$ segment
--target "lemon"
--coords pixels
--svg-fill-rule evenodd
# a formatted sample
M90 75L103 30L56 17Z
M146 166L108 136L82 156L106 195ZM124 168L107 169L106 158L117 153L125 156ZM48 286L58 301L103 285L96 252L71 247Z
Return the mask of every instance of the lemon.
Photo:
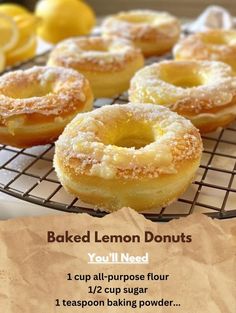
M3 52L1 50L0 53L0 72L4 70L5 64L5 57Z
M52 43L56 43L66 38L79 35L85 35L89 33L95 24L95 15L92 9L85 3L78 0L40 0L37 5L35 13L41 20L39 24L38 31L38 35L43 39L47 41Z
M5 52L13 48L16 44L18 40L19 36L19 32L16 24L12 18L4 14L0 13L0 49Z
M6 53L6 64L8 65L12 65L17 63L31 58L35 56L37 47L37 40L36 36L33 34L30 36L25 36L21 35L20 39L15 48L9 52Z

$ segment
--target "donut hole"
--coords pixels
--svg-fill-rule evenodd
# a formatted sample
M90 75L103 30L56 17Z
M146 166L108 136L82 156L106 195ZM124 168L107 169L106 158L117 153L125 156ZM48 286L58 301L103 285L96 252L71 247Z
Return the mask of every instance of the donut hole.
M98 39L100 40L93 39L95 40L81 42L80 45L80 49L84 51L92 51L103 52L107 52L109 50L108 45L104 41L99 38Z
M202 34L202 40L205 44L210 45L227 45L231 42L232 38L231 38L232 36L226 34L220 33L216 33L218 34L211 33L213 34Z
M185 77L180 76L182 77L177 77L171 80L170 82L171 84L177 86L175 87L187 88L191 88L203 85L202 80L199 76L183 76Z
M114 144L119 147L132 148L139 149L144 147L150 144L154 141L153 138L146 136L139 137L131 136L125 136L121 138Z
M198 69L191 64L188 66L184 63L175 64L171 63L171 64L162 65L160 72L160 79L165 82L175 86L178 87L184 88L188 88L197 87L205 84L205 80Z
M108 47L104 44L105 45L100 44L102 45L96 45L98 46L94 45L88 46L86 50L89 51L105 52L109 51L108 50Z
M116 139L114 140L113 145L120 147L128 148L132 148L139 149L144 147L150 144L155 141L155 137L152 129L151 127L144 124L139 123L135 123L129 122L129 123L121 127L122 131L123 132L119 132L116 136Z
M133 15L129 14L131 15L123 15L119 17L120 20L125 21L131 23L137 24L142 23L148 23L153 22L153 18L152 16L144 15Z
M11 91L6 92L5 95L11 98L18 99L26 99L34 97L42 97L47 95L51 93L52 92L52 88L51 84L47 83L49 84L42 84L44 85L37 84L31 85L26 88L20 88L16 86L15 87L17 88L11 88Z

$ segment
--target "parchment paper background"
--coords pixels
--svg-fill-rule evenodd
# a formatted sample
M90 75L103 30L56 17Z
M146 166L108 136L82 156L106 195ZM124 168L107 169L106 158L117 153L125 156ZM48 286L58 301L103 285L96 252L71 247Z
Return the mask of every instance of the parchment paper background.
M66 214L64 215L17 219L0 222L0 313L8 313L97 312L130 312L134 310L139 312L198 313L236 313L236 219L223 221L213 220L205 216L198 214L164 224L149 222L140 215L130 209L123 209L100 219L91 217L87 215ZM177 303L181 303L180 307L151 307L144 309L122 308L90 308L84 309L72 307L55 307L55 298L73 300L93 298L93 295L88 296L87 291L88 284L75 281L66 281L66 276L69 272L76 274L92 274L100 272L116 274L144 274L150 272L158 274L170 274L170 280L162 282L134 282L126 283L127 286L149 287L148 295L131 296L125 298L166 299L172 299ZM58 233L63 233L66 229L75 234L84 234L88 229L92 232L96 230L104 234L137 234L142 235L145 229L157 234L177 234L181 233L192 234L193 243L161 243L114 244L58 243L48 244L46 239L47 231L52 230ZM88 251L106 255L110 252L126 252L137 255L149 252L150 265L88 265ZM117 282L109 286L124 286L124 283ZM105 295L97 295L94 299L106 299Z

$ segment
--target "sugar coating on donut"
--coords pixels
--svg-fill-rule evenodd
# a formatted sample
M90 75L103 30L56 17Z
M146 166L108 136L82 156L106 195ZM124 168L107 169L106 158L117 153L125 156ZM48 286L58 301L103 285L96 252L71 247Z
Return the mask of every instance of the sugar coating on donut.
M187 120L166 108L149 104L142 105L138 104L129 104L125 105L119 105L105 106L100 109L84 114L80 114L68 125L56 144L56 154L65 167L69 168L79 174L83 174L101 177L107 179L115 178L134 179L139 179L144 177L153 178L157 177L162 174L173 174L177 172L180 165L187 160L194 160L199 159L202 151L202 143L198 130ZM117 146L114 140L120 133L127 123L131 123L133 129L141 123L149 128L154 135L153 140L149 143L141 148Z
M164 37L168 38L174 36L178 36L179 32L179 23L177 19L173 16L166 12L162 12L150 10L132 10L127 12L120 12L119 14L111 16L105 19L102 25L102 32L105 34L115 34L120 35L125 38L133 40L147 40L160 38ZM141 20L138 22L133 22L133 19Z
M193 34L183 39L178 43L174 46L173 53L176 59L190 59L224 61L227 63L227 58L234 59L236 52L236 30L222 30L218 29L216 30L209 30L205 32ZM213 39L211 43L211 38L219 39L222 38L222 42L220 44L214 43Z
M130 41L124 39L114 38L90 37L82 37L78 38L70 38L59 43L52 52L49 58L49 64L75 68L78 67L83 70L90 69L93 71L116 71L125 68L129 62L133 61L136 58L141 56L141 51L137 48L134 47Z
M165 61L153 64L144 68L137 72L131 81L131 86L129 92L131 101L135 101L148 102L159 104L163 104L168 107L179 112L185 111L191 114L195 115L212 109L216 109L231 103L236 96L236 78L233 74L230 66L221 62L207 61ZM199 75L204 76L204 82L198 86L184 88L162 79L161 70L166 67L171 68L171 72L175 68L175 76L178 77L185 68L191 68L193 75Z
M0 120L3 124L12 116L37 113L47 116L52 115L56 116L61 113L65 114L74 111L80 102L83 103L86 99L85 90L88 85L88 81L80 74L74 70L57 67L40 67L36 66L26 70L20 70L8 73L4 75L0 78Z

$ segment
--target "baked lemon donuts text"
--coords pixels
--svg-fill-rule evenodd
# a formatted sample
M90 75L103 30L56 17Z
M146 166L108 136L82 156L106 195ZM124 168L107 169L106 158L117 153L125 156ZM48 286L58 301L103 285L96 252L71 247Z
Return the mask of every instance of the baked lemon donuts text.
M51 54L48 63L49 65L66 67L75 69L83 74L87 77L91 84L95 97L111 97L122 92L127 90L129 86L130 80L136 71L144 65L144 60L141 51L133 46L131 43L123 39L116 39L96 37L81 37L66 40L58 44Z
M161 55L171 50L171 49L178 39L180 34L180 24L177 19L168 13L148 10L134 10L132 11L124 12L108 17L104 22L102 26L102 31L104 36L116 36L126 38L132 41L136 46L140 48L145 56Z
M174 56L176 60L206 60L221 61L231 65L233 69L236 73L236 30L210 30L208 31L191 35L182 40L175 46L174 51Z
M196 127L202 132L210 132L221 126L225 126L235 119L236 115L236 77L234 77L230 66L221 62L199 61L164 61L146 67L136 73L131 82L131 87L129 91L129 97L132 102L150 103L164 105L191 120Z
M66 128L56 143L54 165L59 178L66 190L79 197L84 201L93 204L98 207L112 211L127 206L139 211L163 206L177 198L187 187L192 180L199 165L202 152L202 142L198 131L191 122L162 106L133 104L119 105L106 106L88 113L78 114Z
M49 143L53 141L58 137L65 127L77 113L89 110L92 108L93 97L89 83L86 78L74 70L54 67L34 67L25 71L20 70L8 73L0 77L0 143L20 147L27 147Z

